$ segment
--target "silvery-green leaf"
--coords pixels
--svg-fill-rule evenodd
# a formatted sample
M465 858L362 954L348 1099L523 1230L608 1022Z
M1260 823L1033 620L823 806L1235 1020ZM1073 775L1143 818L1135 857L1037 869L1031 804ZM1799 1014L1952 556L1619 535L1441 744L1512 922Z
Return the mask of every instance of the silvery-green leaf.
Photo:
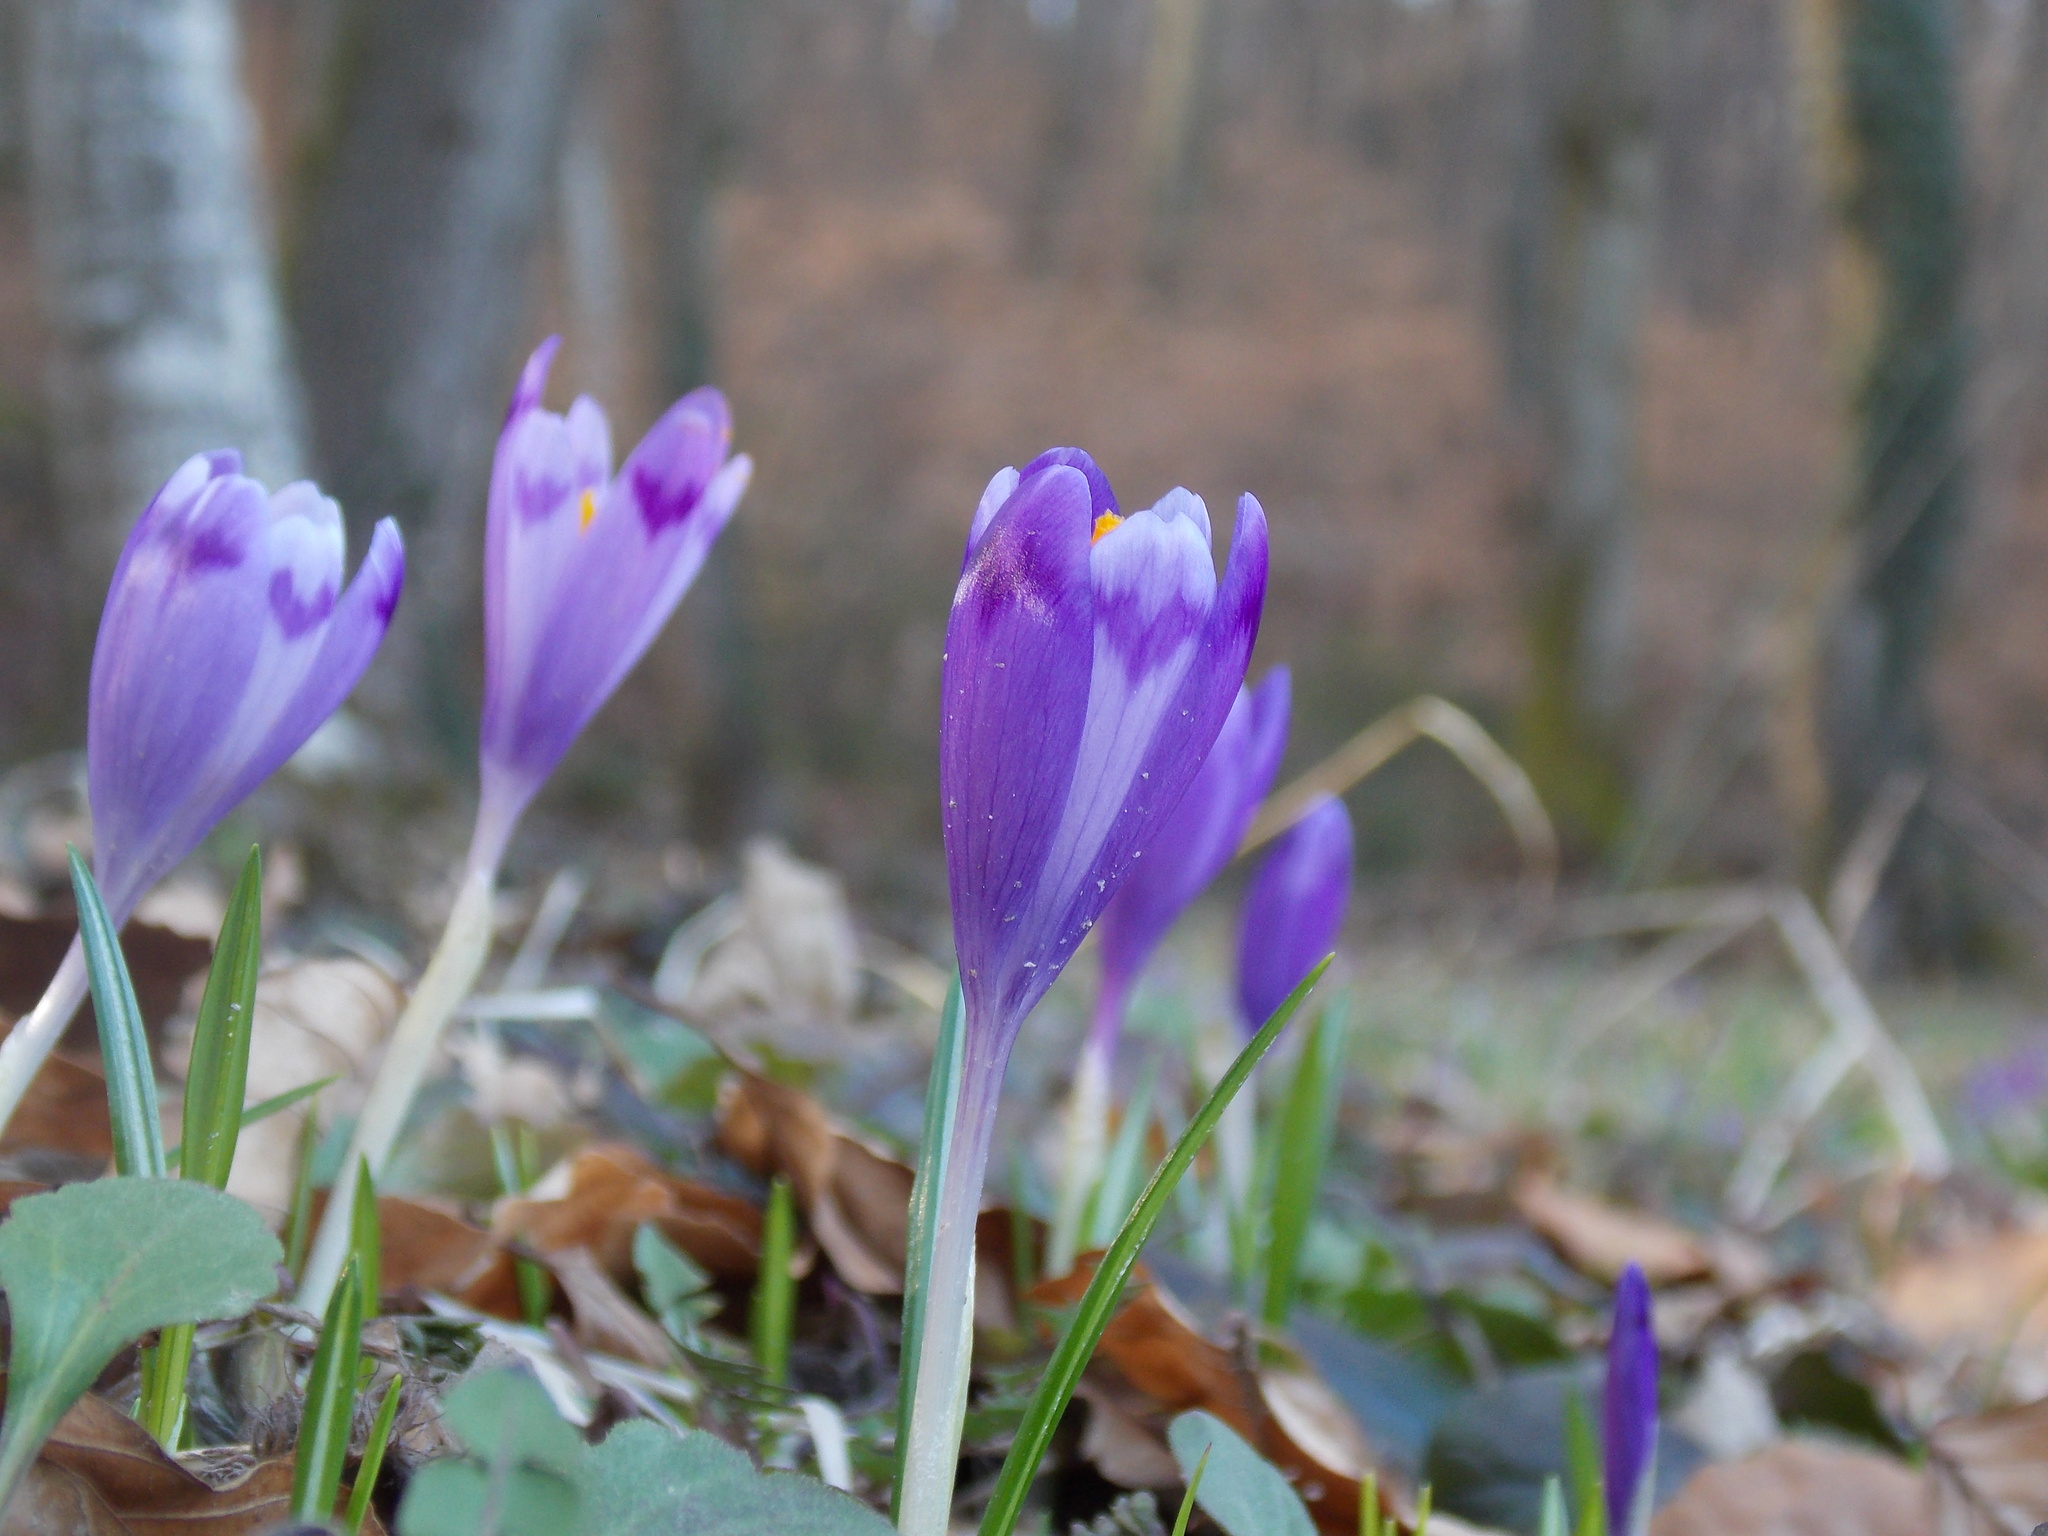
M1191 1477L1206 1451L1209 1458L1196 1497L1199 1507L1231 1536L1315 1536L1315 1525L1298 1495L1285 1477L1220 1420L1204 1411L1181 1414L1169 1427L1169 1442L1184 1477Z

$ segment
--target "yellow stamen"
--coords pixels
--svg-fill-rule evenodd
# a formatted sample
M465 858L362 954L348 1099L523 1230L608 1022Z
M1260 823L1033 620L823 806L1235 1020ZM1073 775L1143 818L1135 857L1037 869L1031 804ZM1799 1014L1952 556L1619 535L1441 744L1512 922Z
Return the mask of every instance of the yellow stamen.
M1092 525L1091 545L1121 524L1125 520L1114 512L1104 512L1097 517Z
M579 531L587 530L597 513L597 507L593 490L587 489L582 492L579 505Z

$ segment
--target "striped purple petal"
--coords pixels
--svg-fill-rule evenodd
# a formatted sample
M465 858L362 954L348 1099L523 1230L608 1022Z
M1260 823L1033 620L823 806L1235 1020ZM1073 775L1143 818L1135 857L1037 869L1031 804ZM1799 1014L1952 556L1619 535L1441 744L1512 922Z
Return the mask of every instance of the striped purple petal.
M95 871L110 910L117 919L311 735L351 691L383 638L402 588L404 563L399 531L388 519L378 525L356 580L343 587L344 533L339 508L309 483L297 482L272 493L240 474L239 455L221 451L191 458L166 482L131 533L115 570L94 650L89 700L88 785L94 823Z

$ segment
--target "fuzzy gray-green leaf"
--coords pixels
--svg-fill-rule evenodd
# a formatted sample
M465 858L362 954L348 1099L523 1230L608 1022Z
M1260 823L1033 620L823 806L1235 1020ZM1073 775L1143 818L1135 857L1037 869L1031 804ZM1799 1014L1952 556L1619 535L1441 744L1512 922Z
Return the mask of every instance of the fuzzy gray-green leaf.
M1223 1422L1207 1412L1195 1411L1178 1416L1169 1427L1169 1442L1184 1476L1191 1478L1206 1454L1207 1462L1196 1498L1199 1507L1230 1536L1315 1536L1315 1525L1289 1481Z
M65 1409L84 1392L121 1347L154 1329L240 1315L275 1290L281 1250L255 1211L232 1196L189 1181L102 1179L19 1200L0 1229L0 1284L11 1308L12 1336L4 1420L0 1420L0 1501Z

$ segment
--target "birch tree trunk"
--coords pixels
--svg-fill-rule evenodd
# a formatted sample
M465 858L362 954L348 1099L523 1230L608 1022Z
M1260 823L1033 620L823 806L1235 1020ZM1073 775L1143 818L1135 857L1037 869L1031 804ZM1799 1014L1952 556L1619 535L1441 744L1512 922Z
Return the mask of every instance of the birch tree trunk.
M300 398L289 358L256 179L253 119L241 85L234 0L36 0L24 8L28 44L27 117L38 276L50 337L48 389L66 576L70 671L82 678L107 580L128 529L162 481L194 451L231 446L242 450L249 472L274 485L303 472Z
M595 29L595 0L354 0L339 47L332 133L316 149L294 255L294 305L320 462L357 528L384 514L400 518L410 547L406 601L360 696L383 724L408 746L427 746L442 764L473 761L478 668L481 527L489 460L519 362L537 336L528 334L532 258L550 208L574 80Z
M1207 160L1215 119L1213 53L1218 19L1212 12L1211 0L1153 0L1136 129L1138 170L1147 218L1142 245L1142 267L1149 282L1165 291L1179 283L1207 179Z
M1630 703L1636 645L1632 607L1634 550L1640 513L1639 359L1653 263L1657 170L1655 95L1660 0L1535 0L1529 18L1530 128L1510 243L1507 317L1508 385L1524 471L1515 493L1536 545L1529 613L1531 676L1520 736L1524 761L1553 809L1596 847L1611 842L1627 809L1621 729Z
M1963 405L1968 373L1963 307L1965 223L1952 6L1945 0L1802 0L1808 94L1820 111L1821 176L1832 212L1828 269L1834 345L1849 412L1841 585L1821 618L1818 648L1818 739L1827 792L1819 849L1827 869L1848 849L1887 782L1930 771L1939 746L1926 683L1946 575L1966 514ZM1961 921L1953 872L1922 817L1907 825L1879 905L1897 935L1918 950L1952 951Z

